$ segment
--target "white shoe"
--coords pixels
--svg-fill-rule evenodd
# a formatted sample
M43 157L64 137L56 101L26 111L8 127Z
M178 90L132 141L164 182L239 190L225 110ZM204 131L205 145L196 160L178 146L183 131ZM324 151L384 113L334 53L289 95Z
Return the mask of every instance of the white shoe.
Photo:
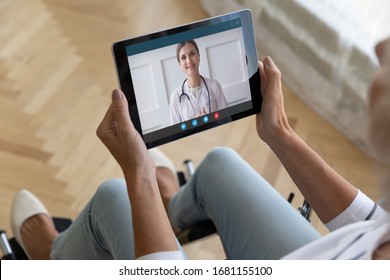
M162 152L158 149L156 148L152 148L154 149L149 149L148 151L150 155L154 160L156 165L156 168L160 167L164 167L167 168L172 171L173 174L176 179L178 184L180 185L179 179L177 175L177 171L172 161Z
M156 165L156 167L164 167L170 169L175 176L176 176L176 170L173 163L172 162L167 156L158 149L156 148L152 148L154 149L149 149L148 151L150 155L154 160Z
M38 214L44 214L48 216L52 220L47 210L40 200L30 192L26 190L20 190L16 195L13 201L11 209L11 225L14 236L16 240L23 249L28 258L31 259L31 258L26 249L22 241L20 231L21 227L26 220Z

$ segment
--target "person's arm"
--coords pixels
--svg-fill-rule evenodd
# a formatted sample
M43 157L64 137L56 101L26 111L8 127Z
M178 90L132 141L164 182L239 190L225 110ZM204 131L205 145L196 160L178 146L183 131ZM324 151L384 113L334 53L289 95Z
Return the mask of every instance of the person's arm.
M334 170L295 133L289 125L287 117L284 109L281 79L281 73L271 59L268 56L263 63L259 63L262 87L263 103L261 112L256 116L257 124L257 130L261 139L267 143L282 163L292 179L322 221L326 223L334 218L348 207L354 199L358 192L356 188L344 179Z
M135 256L136 258L153 253L167 251L177 251L178 247L175 240L173 231L163 205L158 187L156 178L154 174L148 174L141 169L135 173L141 174L139 176L129 175L125 177L128 188L128 193L132 211L132 216L135 247Z
M128 111L127 101L122 92L118 90L114 90L112 94L112 102L105 116L97 130L97 135L105 145L121 167L127 184L127 188L132 211L132 216L136 258L152 253L168 251L177 251L178 247L169 221L164 208L157 184L155 164L147 152L145 145L132 123Z
M171 125L173 125L178 123L181 121L180 110L180 102L178 101L177 94L177 90L175 90L174 93L172 93L170 100L170 117Z

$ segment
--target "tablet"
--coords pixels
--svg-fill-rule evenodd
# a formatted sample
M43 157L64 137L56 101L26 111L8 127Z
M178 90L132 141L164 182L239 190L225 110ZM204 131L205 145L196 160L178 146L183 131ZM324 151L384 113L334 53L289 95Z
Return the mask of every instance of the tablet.
M126 39L112 44L112 51L120 87L126 96L129 104L129 113L135 127L140 134L148 149L166 143L224 124L255 114L260 112L262 100L260 90L260 82L257 51L255 40L252 16L250 10L243 10L215 17L134 38Z

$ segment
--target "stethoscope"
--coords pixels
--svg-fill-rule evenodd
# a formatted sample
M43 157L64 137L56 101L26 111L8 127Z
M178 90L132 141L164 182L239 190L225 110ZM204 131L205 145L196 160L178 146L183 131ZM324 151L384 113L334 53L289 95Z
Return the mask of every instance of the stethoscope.
M184 87L185 83L187 80L187 78L183 81L182 86L182 92L179 97L179 103L181 104L183 95L184 96L187 97L188 101L190 102L191 106L195 112L194 107L190 99L190 98L186 92L185 94ZM200 76L204 83L205 84L208 95L209 103L209 112L207 113L211 113L211 99L209 89L205 80L203 77L203 76L200 75Z

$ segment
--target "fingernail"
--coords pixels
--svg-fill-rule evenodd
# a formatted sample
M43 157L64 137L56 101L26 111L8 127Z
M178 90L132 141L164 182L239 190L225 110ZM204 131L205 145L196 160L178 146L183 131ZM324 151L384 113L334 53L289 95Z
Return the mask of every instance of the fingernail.
M122 94L119 90L115 89L112 94L112 101L116 101L122 99Z
M272 59L270 57L266 57L265 60L265 64L270 67L272 66Z

